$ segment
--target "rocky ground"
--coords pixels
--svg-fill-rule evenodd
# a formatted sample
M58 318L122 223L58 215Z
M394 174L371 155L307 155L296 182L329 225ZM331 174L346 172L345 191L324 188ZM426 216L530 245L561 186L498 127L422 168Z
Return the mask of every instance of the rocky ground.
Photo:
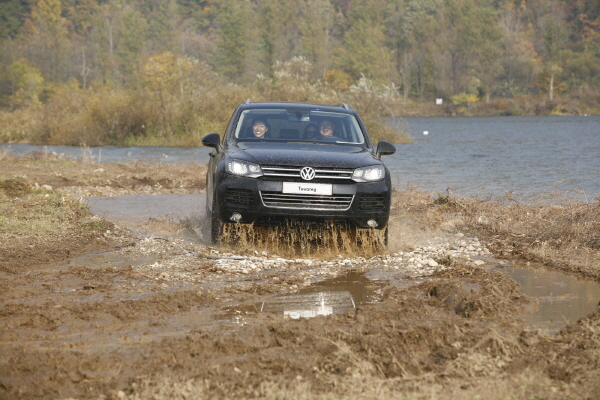
M537 305L520 291L519 285L494 267L503 264L519 264L519 258L502 259L460 224L458 215L440 215L428 195L412 191L395 193L390 230L390 243L386 251L351 247L311 249L257 246L255 242L216 247L204 243L202 215L180 220L154 219L143 223L107 220L87 214L84 196L111 196L141 194L203 194L202 165L161 166L138 164L101 165L31 158L0 159L0 238L3 244L0 272L0 397L9 399L58 398L124 399L201 398L457 398L522 398L600 398L600 317L597 312L553 334L527 326L520 315ZM326 292L336 302L332 312L315 311L316 318L297 318L276 308L284 301L296 301L295 305L323 301Z

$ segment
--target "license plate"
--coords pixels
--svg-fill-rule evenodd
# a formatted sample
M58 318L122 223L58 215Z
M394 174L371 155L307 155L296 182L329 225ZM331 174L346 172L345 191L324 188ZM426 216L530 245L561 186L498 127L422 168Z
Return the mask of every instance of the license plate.
M320 195L332 195L332 184L319 184L303 183L299 183L283 182L283 193L288 194L297 194Z

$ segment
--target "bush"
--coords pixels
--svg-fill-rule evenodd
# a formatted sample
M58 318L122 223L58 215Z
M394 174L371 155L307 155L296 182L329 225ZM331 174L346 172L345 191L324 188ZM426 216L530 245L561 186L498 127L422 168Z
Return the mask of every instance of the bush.
M27 107L12 113L0 113L0 140L4 142L29 142L39 144L53 144L97 146L102 145L163 145L198 146L204 135L214 132L223 132L232 112L238 104L249 98L255 101L282 101L332 104L344 101L359 112L375 142L384 139L394 143L410 141L409 136L388 126L379 118L395 115L401 102L394 84L379 86L364 77L346 90L337 90L325 81L311 78L315 73L313 65L301 56L285 62L277 62L273 68L273 77L258 75L253 85L241 86L226 81L204 64L186 58L181 60L167 52L148 61L146 87L135 90L101 88L97 90L81 90L75 80L49 91L46 104ZM176 63L184 63L188 72L180 76L174 72Z
M258 75L254 83L259 95L259 100L272 101L303 102L319 103L326 104L338 102L337 97L337 93L333 90L324 82L311 79L313 66L305 57L295 57L285 62L277 61L273 67L273 76L269 77L261 74Z
M43 123L41 128L33 138L33 143L46 144L85 145L93 146L102 145L122 145L127 138L143 136L156 127L156 105L141 93L103 89L97 92L73 88L69 89L63 88L55 93L43 109Z
M501 111L500 115L505 116L516 116L523 115L523 112L519 105L514 101L512 100L508 100L508 101L505 108Z
M0 142L5 143L25 143L33 141L32 136L33 132L38 132L41 128L42 119L40 119L42 107L40 106L18 109L12 112L0 112Z

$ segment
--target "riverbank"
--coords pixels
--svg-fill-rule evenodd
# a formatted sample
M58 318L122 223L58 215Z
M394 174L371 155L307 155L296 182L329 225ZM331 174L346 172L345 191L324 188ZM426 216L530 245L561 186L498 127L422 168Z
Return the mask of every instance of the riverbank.
M481 99L474 102L454 103L449 99L442 99L439 105L434 99L426 100L410 100L398 108L397 113L402 117L437 117L460 116L470 117L509 116L551 116L570 115L574 116L587 115L600 115L600 104L597 99L590 98L564 97L555 97L552 101L546 96L528 96L530 97L498 98L493 98L488 101Z
M518 315L536 304L520 292L517 283L495 269L496 264L538 263L599 282L598 204L569 203L547 206L543 202L499 204L479 199L444 197L410 189L394 192L388 251L366 258L357 250L351 253L302 255L255 248L213 248L196 235L204 228L201 215L178 221L152 218L141 225L107 221L90 214L78 196L203 193L203 166L190 164L164 165L137 163L100 165L59 159L10 156L0 160L0 240L3 244L0 297L0 393L2 398L112 398L116 399L171 398L178 396L217 398L466 398L594 398L600 395L600 374L595 367L600 361L600 315L596 312L553 335L526 327ZM365 273L371 279L372 297L344 313L296 320L250 310L275 296L294 295L332 279L361 280Z

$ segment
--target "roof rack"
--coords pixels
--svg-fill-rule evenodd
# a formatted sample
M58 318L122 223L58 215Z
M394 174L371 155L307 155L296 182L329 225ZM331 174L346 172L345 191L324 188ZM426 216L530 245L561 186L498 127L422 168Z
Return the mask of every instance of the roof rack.
M251 103L250 98L248 98L245 103L247 105L249 105Z
M339 103L334 104L334 106L338 106L342 107L347 110L349 110L349 108L346 103L341 102Z

